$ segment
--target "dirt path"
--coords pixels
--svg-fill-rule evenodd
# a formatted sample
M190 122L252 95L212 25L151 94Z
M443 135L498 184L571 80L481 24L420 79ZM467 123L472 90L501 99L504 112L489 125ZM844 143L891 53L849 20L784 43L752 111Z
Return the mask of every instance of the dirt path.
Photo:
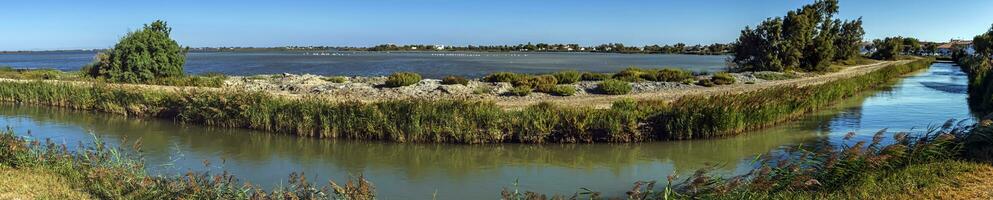
M802 86L820 84L831 81L869 73L891 64L904 64L913 60L903 60L901 61L887 61L871 64L848 67L836 72L815 76L784 80L763 81L752 84L738 84L709 87L676 88L653 92L638 93L626 95L607 95L593 94L567 97L547 96L535 98L501 98L494 96L478 96L460 99L493 101L498 105L510 109L517 109L543 102L551 102L561 105L578 107L583 106L598 108L609 108L614 101L627 98L638 100L652 100L671 101L687 95L709 95L731 93L740 93L778 86L795 85ZM184 87L136 84L106 84L111 86L129 89L169 91L190 90L205 90L214 91L231 90L223 88L191 87ZM283 92L271 92L274 94L290 98L318 98L328 101L353 101L372 102L384 99L354 97L342 98L331 95L309 94L295 94ZM66 83L82 85L89 85L93 82L76 81L44 80L45 82L58 83ZM0 79L5 82L30 82L35 80ZM447 97L437 97L442 100Z

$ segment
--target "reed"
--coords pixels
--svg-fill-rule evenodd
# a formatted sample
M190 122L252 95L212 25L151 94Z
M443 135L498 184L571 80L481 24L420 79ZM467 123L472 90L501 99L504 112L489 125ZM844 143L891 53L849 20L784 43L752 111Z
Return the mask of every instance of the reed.
M696 139L729 136L753 129L769 126L827 106L838 100L855 95L891 79L927 66L930 60L920 60L909 64L888 66L877 71L856 77L808 87L779 87L746 93L709 96L688 96L670 103L653 101L637 102L625 101L619 102L609 109L575 108L543 103L520 110L506 110L492 102L460 100L390 100L372 103L329 101L320 97L289 98L258 92L224 91L185 89L176 91L151 89L138 86L32 81L34 82L0 82L0 101L12 103L36 104L115 113L139 117L160 117L181 122L233 128L246 128L318 138L336 138L406 142L484 143L516 142L525 143L574 142L634 142L665 139ZM552 76L547 81L552 84Z

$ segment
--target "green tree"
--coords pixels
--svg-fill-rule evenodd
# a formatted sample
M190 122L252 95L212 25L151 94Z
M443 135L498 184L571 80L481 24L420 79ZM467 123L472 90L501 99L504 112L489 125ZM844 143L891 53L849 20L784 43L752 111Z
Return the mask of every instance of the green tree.
M903 46L904 54L907 55L917 55L923 50L922 45L919 39L914 38L910 37L906 37L905 39L904 37L902 42L904 47Z
M973 38L973 47L977 55L985 58L990 59L993 55L993 26L985 34L978 35Z
M747 27L741 31L741 34L732 47L734 53L730 60L733 65L731 68L735 71L783 71L785 67L779 57L782 48L785 43L782 38L783 20L780 18L771 18L764 21L754 29Z
M860 54L862 40L865 33L862 27L862 19L860 18L850 21L845 21L841 26L840 35L836 38L834 47L837 49L835 56L835 60L850 60L859 56Z
M888 37L882 40L877 39L873 41L873 45L876 49L872 56L874 59L887 60L895 60L899 54L903 51L903 37Z
M183 76L183 66L185 62L185 54L187 50L180 47L177 42L170 38L171 30L164 21L158 20L145 25L142 29L129 33L120 40L113 48L102 53L92 66L91 75L105 78L110 81L129 83L143 83L158 78Z
M747 27L742 33L737 41L731 47L735 52L729 60L732 65L732 69L749 71L760 70L771 70L780 71L794 69L812 71L819 71L826 70L831 63L837 59L836 52L841 52L837 48L853 48L858 49L857 43L861 41L861 26L861 19L847 24L833 18L839 8L837 0L819 0L814 3L806 5L799 9L787 12L784 18L768 19L754 29ZM840 45L837 41L846 30L844 25L855 26L848 29L852 33L850 38L860 40L857 42L844 42L851 45ZM848 57L847 51L844 57Z

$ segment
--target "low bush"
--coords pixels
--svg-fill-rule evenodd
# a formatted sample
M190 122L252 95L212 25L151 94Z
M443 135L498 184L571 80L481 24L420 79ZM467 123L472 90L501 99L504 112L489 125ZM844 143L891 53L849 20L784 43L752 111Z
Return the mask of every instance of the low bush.
M526 87L534 89L541 87L547 88L555 85L559 82L554 76L550 75L540 75L542 76L537 76L521 78L513 82L512 81L513 86L518 87Z
M637 68L631 67L625 69L618 73L614 74L612 78L615 79L630 82L637 82L642 80L641 75L645 74L645 70L644 70Z
M771 72L765 71L767 72L757 72L753 74L755 77L760 79L767 80L784 80L793 79L798 77L795 73L785 72Z
M598 84L596 88L597 91L603 94L614 95L618 95L627 94L631 92L632 86L627 82L616 80L606 80Z
M728 73L724 72L714 74L711 78L711 81L716 85L725 85L734 84L736 81L735 77Z
M660 70L655 73L655 81L672 82L681 82L685 80L694 78L694 76L688 71L680 69L669 68L665 68Z
M578 82L582 78L582 74L580 72L573 70L569 70L567 71L563 71L555 73L553 75L557 80L559 85L560 84L570 84Z
M581 80L586 81L601 81L609 79L612 77L612 74L606 73L597 73L587 72L582 74L581 79Z
M447 76L442 79L441 83L445 85L456 85L454 84L467 85L469 82L470 81L462 77L456 76Z
M422 79L420 75L415 73L409 72L398 72L390 75L385 83L385 87L399 87L412 85L418 83Z
M558 86L551 87L551 89L546 93L558 96L570 96L574 95L576 91L576 87L569 85L556 85Z
M488 75L483 78L483 81L488 82L504 82L511 83L528 77L528 75L524 74L520 74L508 72L497 72Z
M347 82L348 78L347 77L339 76L334 76L330 77L327 77L323 78L323 80L334 83L343 83Z
M517 96L525 96L529 95L532 91L532 89L528 87L518 86L516 87L514 87L507 91L506 95Z
M707 87L712 87L716 85L712 80L713 79L701 79L696 82L696 85Z

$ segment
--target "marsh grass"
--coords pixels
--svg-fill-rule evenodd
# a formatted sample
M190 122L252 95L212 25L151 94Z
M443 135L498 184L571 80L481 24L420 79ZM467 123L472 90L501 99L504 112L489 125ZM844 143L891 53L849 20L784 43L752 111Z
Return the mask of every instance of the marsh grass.
M486 143L514 142L527 143L570 142L633 142L669 139L698 139L729 136L785 121L830 105L835 101L852 96L881 84L886 81L927 66L931 60L920 60L909 64L888 66L877 71L856 77L808 87L778 87L745 93L710 96L687 96L670 103L655 101L621 102L608 109L576 108L544 103L517 110L506 110L490 101L444 100L390 100L372 103L331 101L315 97L292 99L259 92L191 90L158 90L102 84L80 84L41 82L0 82L0 101L11 103L37 104L114 113L139 117L159 117L186 123L235 128L246 128L318 138L338 138L403 142ZM521 93L530 93L531 88L521 87ZM631 89L627 82L610 80L624 85Z
M93 78L81 71L63 71L52 69L16 69L8 67L0 67L0 78L24 80L52 80L73 81L96 82L106 82L99 78ZM224 82L228 77L219 73L204 73L206 74L175 77L169 77L151 80L146 84L157 85L189 87L219 87L223 86Z

